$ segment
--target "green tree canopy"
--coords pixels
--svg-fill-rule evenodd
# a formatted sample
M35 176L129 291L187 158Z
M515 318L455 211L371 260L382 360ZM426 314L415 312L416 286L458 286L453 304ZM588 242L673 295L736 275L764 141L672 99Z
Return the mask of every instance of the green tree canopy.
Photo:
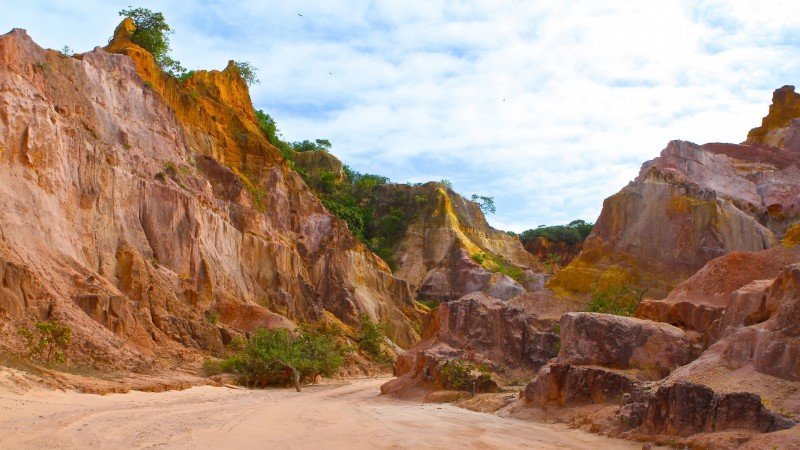
M185 70L178 61L173 59L169 56L170 50L170 39L169 34L175 33L166 22L162 13L139 7L137 8L130 7L120 11L119 15L125 17L131 18L136 26L136 28L131 37L132 41L151 53L155 59L156 63L165 71L177 77L183 74Z
M549 226L541 225L535 229L530 229L520 234L520 239L524 242L533 240L542 237L552 242L565 242L568 244L573 245L583 241L590 233L594 225L581 220L575 220L566 225L561 225Z
M474 194L470 197L472 201L478 204L479 207L484 214L489 214L487 213L495 214L496 210L493 197L481 196Z
M239 73L248 85L251 86L260 82L256 74L258 69L253 65L249 62L245 61L235 61L234 64L237 69Z

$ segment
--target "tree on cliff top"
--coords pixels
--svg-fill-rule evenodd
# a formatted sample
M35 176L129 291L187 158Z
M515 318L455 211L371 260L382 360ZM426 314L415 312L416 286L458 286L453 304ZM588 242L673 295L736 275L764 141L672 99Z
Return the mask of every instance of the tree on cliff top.
M130 7L120 11L119 15L124 17L131 18L136 26L135 30L131 36L131 40L135 43L151 53L154 57L157 64L165 71L177 77L186 71L177 60L172 59L169 55L170 49L169 45L170 41L169 35L174 32L165 21L163 14L146 8L136 8Z

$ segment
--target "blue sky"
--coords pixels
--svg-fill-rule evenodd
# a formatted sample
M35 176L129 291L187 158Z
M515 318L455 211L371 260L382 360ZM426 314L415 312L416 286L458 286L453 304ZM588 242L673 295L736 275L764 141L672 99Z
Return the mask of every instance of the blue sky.
M449 179L459 193L494 196L498 211L488 219L495 227L520 231L542 224L565 223L576 218L594 221L605 199L636 177L641 163L656 156L669 140L741 142L766 113L773 89L800 81L800 19L793 1L678 1L642 2L620 1L396 1L288 2L245 0L231 1L189 0L185 1L142 1L134 4L163 12L174 30L172 55L189 68L223 68L229 59L248 60L258 67L261 83L251 89L254 105L274 116L285 139L328 138L334 143L334 153L357 170L382 174L398 182ZM134 2L90 0L40 1L1 1L0 34L21 26L42 46L86 51L106 43L119 19L116 12Z

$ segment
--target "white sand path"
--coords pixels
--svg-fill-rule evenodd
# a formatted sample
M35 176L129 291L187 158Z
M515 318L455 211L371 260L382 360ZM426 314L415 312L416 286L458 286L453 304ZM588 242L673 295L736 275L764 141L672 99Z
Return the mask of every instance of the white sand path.
M639 449L642 445L603 437L557 425L526 422L473 412L446 404L419 404L379 396L379 386L387 379L358 379L345 385L308 387L301 394L289 389L252 390L206 387L160 393L135 392L102 396L75 393L34 390L24 393L0 392L0 448L16 449L69 448L153 448L280 449L287 448L318 449L341 448L351 449L370 448L544 448Z

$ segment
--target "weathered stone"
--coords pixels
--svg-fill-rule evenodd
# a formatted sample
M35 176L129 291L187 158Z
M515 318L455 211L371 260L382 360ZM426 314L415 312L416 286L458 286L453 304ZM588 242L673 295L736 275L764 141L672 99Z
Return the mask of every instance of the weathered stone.
M643 395L646 408L640 431L649 434L688 436L696 433L707 432L715 432L730 429L738 429L768 432L792 427L796 423L770 412L763 406L758 395L746 393L734 393L722 394L716 393L709 387L687 382L678 382L671 385L660 387L655 393ZM643 400L640 398L628 400Z
M510 306L505 302L477 291L458 300L441 304L431 315L422 340L419 344L399 357L395 367L395 374L401 377L386 384L385 392L395 392L412 387L424 387L428 389L443 388L438 376L438 372L449 359L460 358L491 367L496 372L507 372L521 369L527 371L536 370L557 355L558 336L552 333L552 323Z
M619 403L623 395L633 391L638 388L638 382L630 376L597 367L582 367L569 364L553 363L540 369L536 378L528 384L522 394L523 398L533 406L541 407L554 406L573 406L582 404Z
M691 344L682 330L671 325L632 318L596 313L568 313L561 317L561 348L557 361L563 364L586 365L595 365L621 369L638 369L645 375L663 377L674 369L691 361L692 357Z

